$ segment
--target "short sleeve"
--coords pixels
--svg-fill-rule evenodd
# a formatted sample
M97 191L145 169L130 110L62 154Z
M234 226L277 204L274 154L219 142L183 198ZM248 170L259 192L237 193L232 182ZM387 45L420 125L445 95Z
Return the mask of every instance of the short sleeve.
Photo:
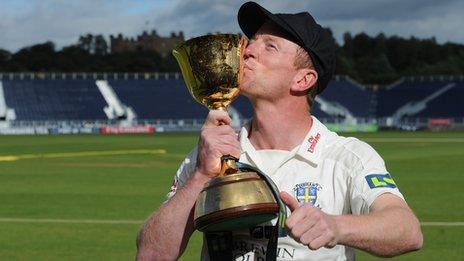
M167 195L165 202L166 202L175 195L176 191L184 186L193 174L195 168L197 156L197 147L196 147L188 154L182 162L177 171L175 176L170 190Z
M351 174L352 178L351 191L351 210L353 214L365 214L369 213L369 209L373 202L381 195L385 193L390 193L404 199L390 173L386 169L384 161L376 151L372 147L365 143L358 140L357 143L358 143L352 151L355 153L358 160Z

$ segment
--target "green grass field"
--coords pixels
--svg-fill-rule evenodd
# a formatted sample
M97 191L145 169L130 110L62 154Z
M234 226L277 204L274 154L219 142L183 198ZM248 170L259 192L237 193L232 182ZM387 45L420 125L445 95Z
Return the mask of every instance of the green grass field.
M197 143L197 134L158 134L152 135L117 136L0 136L0 260L133 260L135 253L135 237L141 222L160 205L169 189L177 167L185 155ZM447 222L439 226L423 225L425 241L421 251L403 256L397 260L463 260L464 223L464 133L453 132L441 133L413 133L388 132L367 134L343 134L356 136L372 145L384 158L390 172L411 206L422 222ZM181 260L198 260L201 246L201 235L195 232ZM358 260L372 260L376 258L364 253L358 253ZM450 222L462 222L454 227Z

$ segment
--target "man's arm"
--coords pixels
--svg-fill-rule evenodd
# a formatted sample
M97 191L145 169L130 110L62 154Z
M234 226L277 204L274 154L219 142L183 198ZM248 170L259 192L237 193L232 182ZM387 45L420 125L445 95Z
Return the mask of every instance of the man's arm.
M385 193L378 197L371 206L371 212L367 215L347 215L335 217L336 223L338 227L340 235L339 243L364 250L374 255L380 256L389 257L420 249L423 243L423 238L419 221L403 199L389 193Z
M142 227L137 238L137 260L173 260L178 259L184 250L193 231L193 210L197 198L207 181L218 175L221 167L221 159L222 155L231 155L238 158L240 155L240 145L235 132L229 125L231 120L227 113L223 111L210 111L201 132L198 147L198 154L195 172L185 186L178 190L173 197L161 206L146 222Z
M315 250L324 247L333 247L338 244L349 246L363 250L375 255L380 256L389 257L420 249L422 246L423 239L419 222L405 202L401 199L393 194L387 193L380 195L372 204L370 213L366 215L343 215L339 216L327 214L315 207L307 205L300 205L289 193L281 192L282 200L288 205L292 212L286 222L286 226L291 236L297 241L307 245L310 249Z
M193 207L198 196L202 189L204 184L209 178L201 173L196 172L183 188L177 191L175 195L167 202L160 207L145 223L139 233L137 240L137 260L175 260L182 254L193 231Z

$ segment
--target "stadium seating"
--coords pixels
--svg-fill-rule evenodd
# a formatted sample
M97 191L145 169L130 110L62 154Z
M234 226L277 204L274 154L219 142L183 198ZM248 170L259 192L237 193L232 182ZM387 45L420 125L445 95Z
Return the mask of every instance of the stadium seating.
M333 103L337 103L350 111L353 116L360 117L375 117L375 112L370 103L371 99L372 92L364 90L363 88L354 84L349 81L343 80L335 80L330 82L328 87L322 92L320 96L326 100Z
M442 87L446 86L447 82L438 81L436 82L424 82L416 81L412 82L408 81L405 81L390 89L382 89L377 92L377 104L376 117L385 117L392 116L396 111L409 102L418 102L424 99L438 90ZM427 116L427 114L423 114L423 116Z
M183 82L179 80L163 79L157 80L112 80L108 81L110 86L112 87L122 103L133 108L139 119L169 119L194 118L205 117L207 110L195 103L188 93L187 89L183 86Z
M408 116L425 118L436 117L464 117L464 111L457 106L464 96L464 84L463 80L419 81L404 81L393 87L374 91L360 86L351 80L342 77L330 82L328 87L319 97L312 107L312 114L320 119L331 120L340 120L347 115L341 115L339 111L345 111L351 116L367 119L374 118L391 117L395 115L403 116L397 112L407 105L426 100L425 107L419 109ZM38 121L107 120L108 118L103 109L107 103L97 87L95 78L89 79L71 79L66 79L3 79L2 83L5 102L8 108L14 109L17 121ZM169 77L145 78L117 78L109 79L108 83L121 103L126 106L132 108L139 120L196 119L204 119L208 110L193 100L186 87L181 77ZM251 103L241 95L232 105L242 118L249 119L253 114ZM335 107L335 110L328 110L327 106Z
M319 119L326 119L333 118L332 116L326 113L322 110L321 109L321 105L319 103L315 102L311 108L311 114L315 116Z
M111 85L123 104L133 108L139 119L190 119L194 118L203 119L208 112L206 108L195 101L188 91L182 79L160 79L156 80L129 80L109 81L110 87ZM248 100L244 97L240 97L231 105L238 110L242 117L249 118L252 114L252 110Z
M452 117L464 117L464 112L462 108L462 104L464 100L464 82L455 82L453 87L448 90L441 95L427 103L427 107L422 111L415 116L417 117L445 118Z
M8 107L13 108L16 113L16 120L42 121L47 120L93 120L108 119L102 110L106 104L102 96L96 87L93 80L4 80L3 83L5 99Z

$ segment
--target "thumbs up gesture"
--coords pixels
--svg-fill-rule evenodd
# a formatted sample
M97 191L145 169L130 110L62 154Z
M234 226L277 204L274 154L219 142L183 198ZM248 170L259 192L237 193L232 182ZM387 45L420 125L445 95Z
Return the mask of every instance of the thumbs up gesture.
M300 205L296 199L286 192L281 192L280 196L283 202L288 206L292 213L290 214L285 223L286 228L290 236L296 241L308 246L309 249L314 250L324 247L332 248L339 242L339 231L337 227L335 216L326 214L316 207L309 205Z

